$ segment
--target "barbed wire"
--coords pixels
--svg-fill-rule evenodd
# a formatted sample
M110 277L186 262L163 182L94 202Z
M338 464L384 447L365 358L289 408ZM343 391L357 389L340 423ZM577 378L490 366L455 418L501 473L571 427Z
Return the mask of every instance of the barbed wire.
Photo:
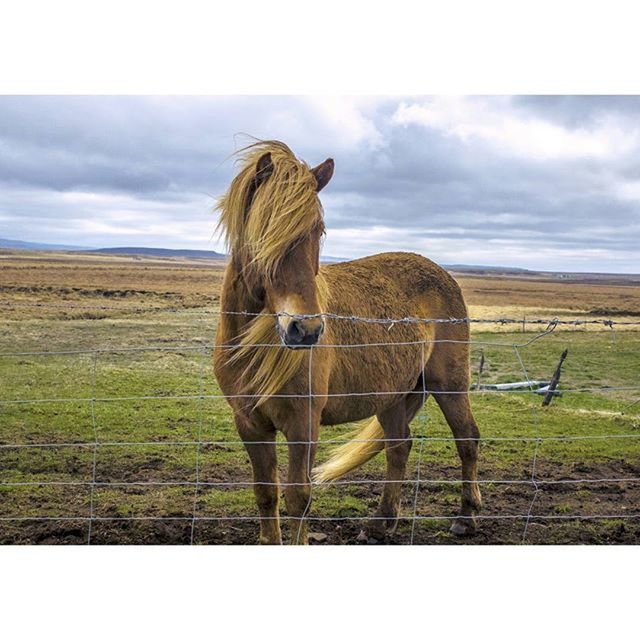
M238 349L241 345L237 342L208 345L204 344L172 346L168 345L152 345L136 347L124 346L63 350L22 351L6 352L0 351L0 357L30 357L98 354L161 351L173 352L192 351L204 351L205 355L220 349ZM426 339L422 340L404 341L392 341L344 344L345 343L325 343L321 342L314 345L313 349L338 349L402 347L442 344L467 344L473 346L483 346L510 347L514 346L513 342L479 340L433 339ZM279 343L243 343L242 348L267 348L296 349L279 341ZM522 343L515 344L519 347L524 347L553 332L557 325L550 324L548 328Z
M551 318L521 318L507 317L491 318L455 317L436 318L409 316L401 317L376 317L353 315L346 315L328 312L323 312L312 314L297 314L285 312L270 312L234 311L196 307L131 307L112 305L69 305L46 303L21 303L0 301L0 306L7 308L40 308L70 311L76 310L99 311L115 311L133 313L169 313L191 315L237 316L254 317L271 317L275 318L286 317L293 319L311 319L318 318L374 324L392 325L415 324L480 324L519 325L547 325L551 324L571 326L598 325L609 327L616 326L640 326L640 320L614 320L610 317L588 317L571 319ZM615 315L628 316L636 315L636 312L616 312Z
M216 345L198 345L194 346L186 345L177 346L159 345L136 347L110 347L64 350L25 351L11 352L0 352L0 357L27 357L69 355L120 353L158 351L178 352L187 351L200 351L204 349L207 353L211 353L218 349L238 349L239 343L227 343ZM314 349L338 348L346 349L363 348L398 347L416 346L424 344L463 344L487 346L512 346L512 343L489 341L457 340L450 339L428 339L417 341L394 341L346 344L332 343L319 343L314 345ZM270 348L287 349L296 348L280 343L244 343L243 348ZM545 331L519 346L526 346L539 337L547 335L550 331Z

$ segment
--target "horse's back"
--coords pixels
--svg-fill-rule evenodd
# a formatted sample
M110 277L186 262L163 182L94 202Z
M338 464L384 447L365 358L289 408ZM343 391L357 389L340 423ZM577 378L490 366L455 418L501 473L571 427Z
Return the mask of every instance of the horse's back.
M400 318L410 316L435 317L465 317L466 309L459 286L449 273L431 260L418 254L405 252L389 252L366 257L351 261L331 264L322 267L322 272L328 285L329 293L328 311L340 315L352 315L364 317L379 317Z

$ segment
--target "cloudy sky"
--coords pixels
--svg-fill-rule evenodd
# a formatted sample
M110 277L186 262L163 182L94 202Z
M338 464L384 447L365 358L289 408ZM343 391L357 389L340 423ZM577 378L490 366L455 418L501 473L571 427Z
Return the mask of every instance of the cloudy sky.
M176 97L4 97L0 97L0 237L31 241L92 246L147 246L223 250L220 240L213 235L216 220L211 210L215 198L225 190L235 169L229 155L248 141L237 133L283 140L302 158L315 165L330 156L337 162L334 178L322 195L328 230L323 253L334 256L355 257L388 250L418 251L441 263L500 265L553 270L640 272L640 99L633 97Z

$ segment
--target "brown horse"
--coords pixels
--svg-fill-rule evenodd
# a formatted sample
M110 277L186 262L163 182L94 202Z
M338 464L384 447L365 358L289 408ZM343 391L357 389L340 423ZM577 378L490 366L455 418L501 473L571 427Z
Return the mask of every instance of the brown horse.
M467 312L459 286L447 272L424 257L409 253L388 253L321 267L319 263L320 241L324 232L323 213L317 194L330 180L335 166L331 158L312 169L280 142L258 142L242 152L242 168L217 206L231 256L224 279L214 361L217 380L233 410L237 429L247 449L253 469L254 489L260 516L260 542L280 544L279 495L275 439L277 429L287 438L289 450L288 479L284 491L293 542L306 543L312 482L330 482L362 464L385 448L387 471L381 503L367 530L375 538L393 530L398 520L401 484L412 443L409 424L431 392L452 430L462 464L462 506L451 528L458 536L474 532L481 499L476 479L479 432L469 405L469 324L446 322L450 318L466 318ZM333 425L370 418L354 439L341 446L327 462L312 470L320 425ZM445 322L408 321L395 323L357 320L353 318L444 318Z

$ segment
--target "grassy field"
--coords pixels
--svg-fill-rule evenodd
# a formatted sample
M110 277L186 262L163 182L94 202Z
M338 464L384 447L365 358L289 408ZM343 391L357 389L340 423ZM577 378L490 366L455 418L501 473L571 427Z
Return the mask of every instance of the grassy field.
M4 543L87 543L162 543L246 543L258 540L248 458L238 440L230 412L214 380L211 363L222 263L199 261L38 253L0 252L0 541ZM640 478L640 412L638 382L640 367L640 335L637 331L596 327L559 327L552 333L525 346L541 329L540 325L473 325L472 370L475 378L481 353L486 361L482 382L504 382L524 379L520 355L530 379L549 379L564 348L569 349L561 384L563 395L543 409L540 396L524 392L472 392L472 403L482 434L480 469L485 505L480 533L462 542L448 534L449 519L456 511L459 499L459 464L449 429L432 400L413 422L415 441L403 494L402 520L391 543L509 543L522 541L529 512L526 543L635 543L640 535ZM639 319L640 289L632 278L563 278L541 274L519 277L456 274L474 317ZM312 530L325 533L331 543L353 543L364 518L374 512L384 474L384 456L379 456L347 479L357 482L315 489ZM352 426L324 428L323 440L340 439ZM332 443L319 446L319 460L329 455ZM281 448L281 467L286 466L286 447Z

